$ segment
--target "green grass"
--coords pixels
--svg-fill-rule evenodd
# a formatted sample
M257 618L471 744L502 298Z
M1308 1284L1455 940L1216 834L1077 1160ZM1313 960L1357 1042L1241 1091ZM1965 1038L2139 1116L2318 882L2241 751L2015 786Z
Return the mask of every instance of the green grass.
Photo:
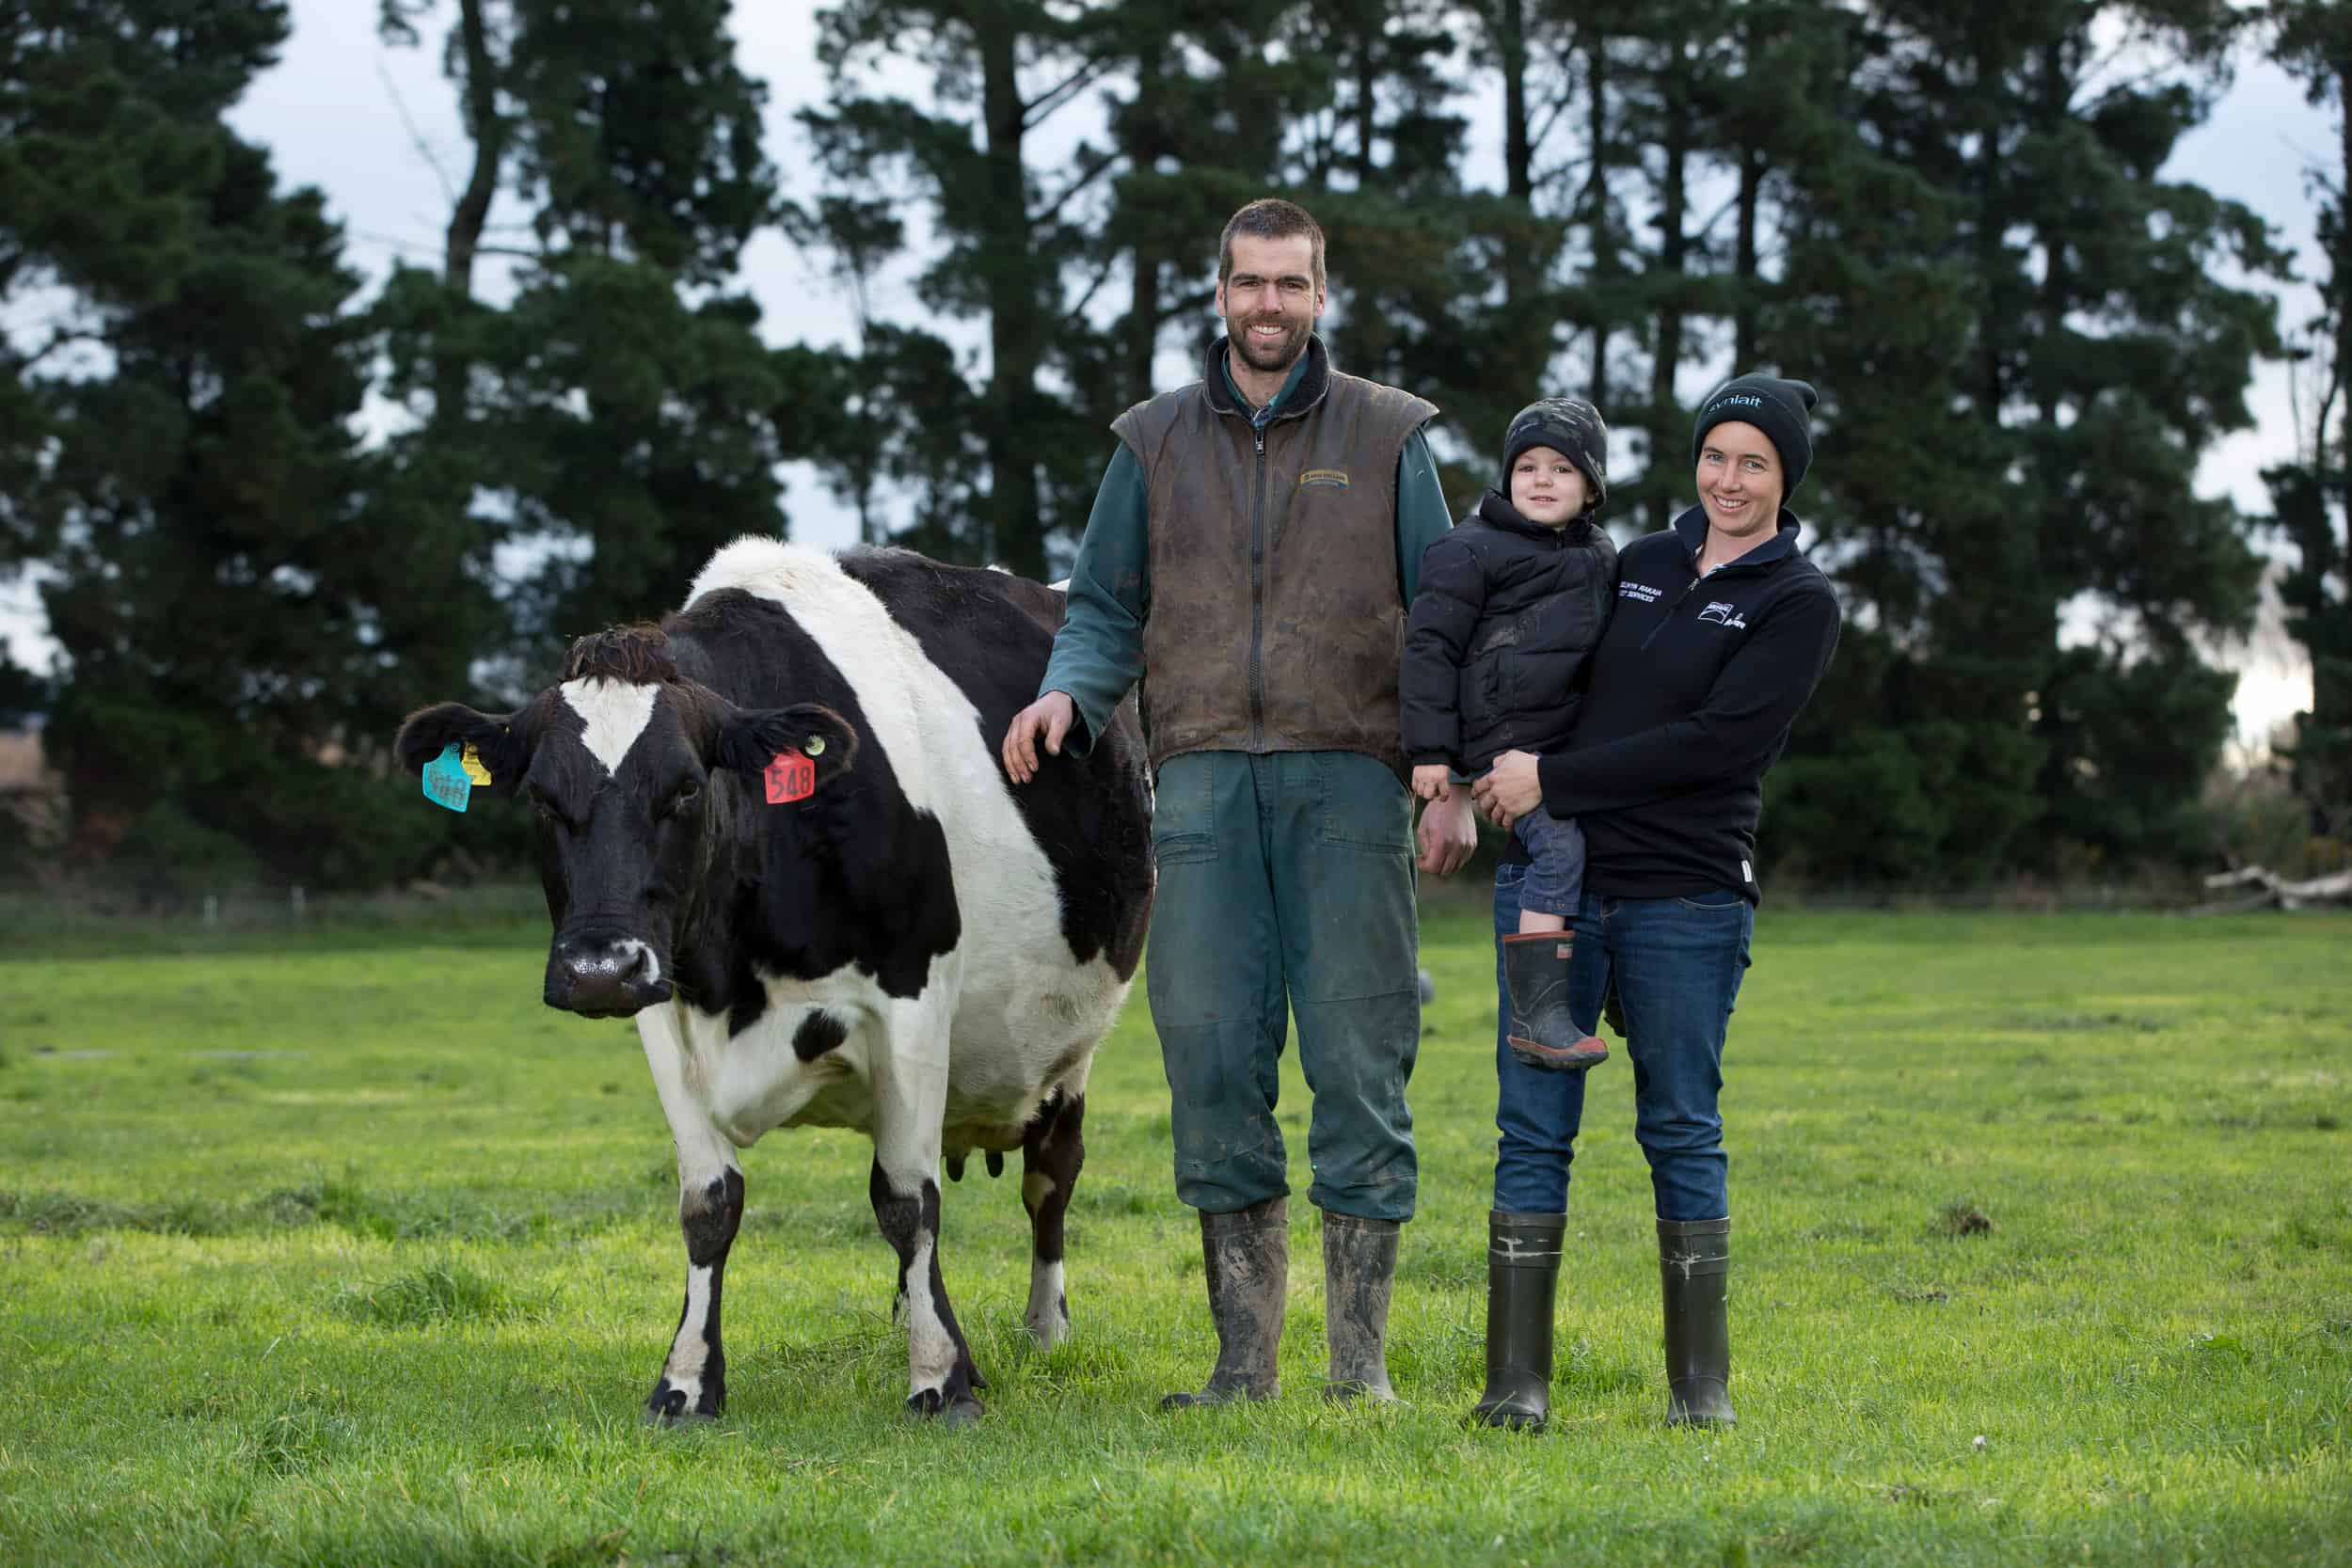
M1429 917L1426 958L1439 984L1414 1091L1423 1165L1422 1218L1407 1230L1391 1338L1402 1410L1336 1413L1318 1399L1322 1300L1312 1215L1297 1205L1284 1397L1265 1407L1160 1417L1156 1395L1199 1382L1212 1355L1193 1221L1171 1198L1166 1093L1140 995L1098 1062L1071 1231L1073 1340L1045 1354L1022 1340L1027 1241L1013 1179L947 1188L946 1278L993 1387L982 1425L957 1433L903 1418L904 1344L887 1322L893 1267L865 1198L869 1146L847 1132L779 1133L745 1157L751 1209L729 1271L730 1415L706 1430L657 1433L639 1424L683 1285L669 1143L630 1028L556 1016L537 1004L543 931L492 921L439 946L209 938L204 952L0 961L0 1563L1032 1563L1106 1561L1772 1563L2325 1563L2352 1560L2352 919L1764 913L1726 1066L1733 1170L1736 1432L1704 1435L1663 1429L1654 1242L1623 1053L1597 1072L1574 1193L1552 1433L1534 1440L1459 1427L1479 1382L1491 1104L1490 945L1459 904ZM1303 1190L1307 1097L1291 1065L1282 1111Z

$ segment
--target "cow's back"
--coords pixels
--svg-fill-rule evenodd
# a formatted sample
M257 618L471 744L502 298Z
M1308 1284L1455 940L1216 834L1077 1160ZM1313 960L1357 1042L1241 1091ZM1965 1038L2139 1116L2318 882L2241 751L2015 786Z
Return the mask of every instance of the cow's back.
M999 571L947 565L901 548L862 547L835 554L769 539L745 538L721 550L696 580L686 609L668 622L673 636L703 646L695 677L745 706L826 700L823 691L843 683L848 663L874 662L859 685L890 687L898 701L863 704L914 805L973 827L962 838L998 838L993 822L1008 804L1052 867L1063 936L1079 964L1102 958L1124 982L1139 963L1152 891L1148 760L1131 701L1085 756L1067 755L1026 785L1013 786L1002 770L999 744L1014 715L1035 698L1065 607L1060 591ZM944 678L969 706L962 734L926 733L921 725L941 716L918 711L922 685ZM788 625L745 629L741 594L781 609ZM924 669L890 670L912 652L918 652ZM986 888L964 888L964 897L986 902ZM887 619L887 630L858 621L878 614Z

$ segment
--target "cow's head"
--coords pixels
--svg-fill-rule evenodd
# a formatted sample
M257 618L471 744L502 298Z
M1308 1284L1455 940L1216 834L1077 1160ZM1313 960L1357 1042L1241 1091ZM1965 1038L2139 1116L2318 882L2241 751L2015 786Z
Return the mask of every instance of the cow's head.
M858 743L852 725L833 709L814 704L743 709L679 673L660 628L635 626L582 638L569 651L563 680L511 714L493 716L453 702L420 710L405 720L395 745L401 766L412 774L453 744L471 744L498 796L524 795L536 813L539 865L554 928L543 993L548 1005L595 1017L627 1016L671 996L675 923L725 839L735 853L750 852L750 813L803 809L799 799L770 805L766 776L781 756L782 794L822 791L852 766Z

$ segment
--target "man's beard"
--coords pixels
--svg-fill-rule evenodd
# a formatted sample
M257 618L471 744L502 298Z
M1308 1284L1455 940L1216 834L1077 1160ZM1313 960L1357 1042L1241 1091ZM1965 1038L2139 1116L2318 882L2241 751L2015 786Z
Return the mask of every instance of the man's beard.
M1246 319L1228 318L1229 338L1248 368L1260 372L1286 372L1304 351L1311 330L1308 325L1283 322L1287 335L1267 344L1248 334L1251 322Z

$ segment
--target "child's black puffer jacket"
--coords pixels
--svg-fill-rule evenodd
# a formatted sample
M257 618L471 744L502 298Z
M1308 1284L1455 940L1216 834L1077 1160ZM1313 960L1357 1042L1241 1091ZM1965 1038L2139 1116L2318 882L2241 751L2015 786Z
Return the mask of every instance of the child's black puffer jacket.
M1583 667L1608 623L1616 563L1616 546L1588 517L1556 530L1529 522L1500 494L1489 489L1468 518L1426 548L1409 617L1400 675L1403 751L1408 765L1444 762L1468 774L1483 771L1501 752L1516 749L1542 753L1562 748L1576 725Z

